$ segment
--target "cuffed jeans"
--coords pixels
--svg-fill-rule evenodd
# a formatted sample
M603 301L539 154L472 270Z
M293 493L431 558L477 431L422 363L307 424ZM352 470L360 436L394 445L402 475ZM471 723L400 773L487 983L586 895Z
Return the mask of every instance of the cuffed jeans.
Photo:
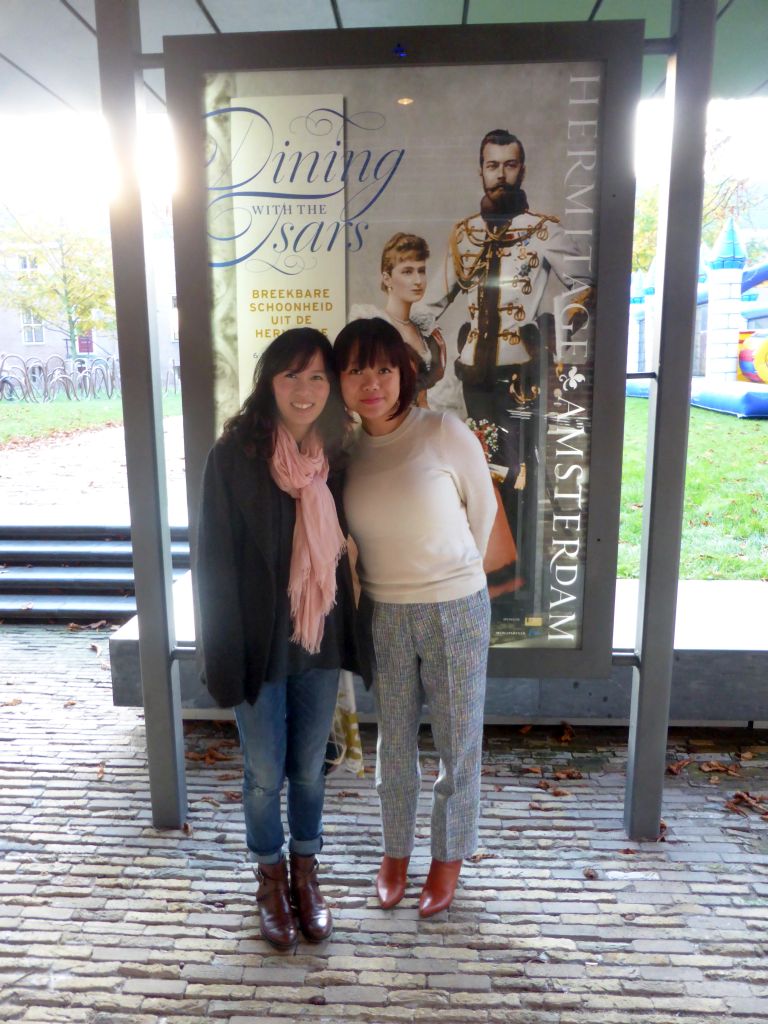
M234 709L244 761L243 804L249 859L265 864L276 864L282 859L285 840L280 801L284 780L288 780L287 805L290 851L302 855L317 854L322 847L322 815L325 783L324 760L337 697L339 670L314 669L278 680L264 682L254 704L244 702Z

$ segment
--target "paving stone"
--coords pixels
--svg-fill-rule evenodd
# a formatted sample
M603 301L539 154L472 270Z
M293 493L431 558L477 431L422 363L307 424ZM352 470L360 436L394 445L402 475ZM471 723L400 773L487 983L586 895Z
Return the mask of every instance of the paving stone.
M147 978L136 979L132 978L126 980L123 986L123 991L127 993L133 993L147 996L166 995L183 995L187 987L187 982L183 980L178 980Z

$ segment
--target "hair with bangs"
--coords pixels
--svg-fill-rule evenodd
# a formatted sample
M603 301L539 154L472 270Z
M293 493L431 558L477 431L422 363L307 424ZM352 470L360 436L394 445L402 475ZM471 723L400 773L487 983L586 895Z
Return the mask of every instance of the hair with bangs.
M381 317L367 319L357 319L346 325L336 338L333 348L336 366L339 373L347 370L352 362L361 367L373 367L378 362L387 363L398 369L400 374L399 402L388 419L393 419L405 412L412 404L415 396L416 384L415 352L405 342L396 328Z
M289 370L303 371L316 353L321 354L330 385L330 393L324 409L313 425L321 437L326 455L331 462L338 454L350 422L342 401L333 350L327 337L314 328L302 327L286 331L273 340L262 353L255 367L252 392L244 402L239 412L225 422L222 437L234 437L249 457L271 458L274 451L275 437L279 416L273 389L273 380L279 374Z

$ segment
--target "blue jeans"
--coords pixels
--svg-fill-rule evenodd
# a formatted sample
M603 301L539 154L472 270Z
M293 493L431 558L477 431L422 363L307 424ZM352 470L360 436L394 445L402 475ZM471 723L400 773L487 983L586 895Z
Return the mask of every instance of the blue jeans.
M264 682L254 705L244 702L234 708L244 760L243 802L249 859L265 864L276 864L282 859L285 839L280 803L283 784L288 779L287 810L291 852L303 855L317 854L322 846L322 814L325 784L324 761L337 697L339 670L314 669L277 680Z

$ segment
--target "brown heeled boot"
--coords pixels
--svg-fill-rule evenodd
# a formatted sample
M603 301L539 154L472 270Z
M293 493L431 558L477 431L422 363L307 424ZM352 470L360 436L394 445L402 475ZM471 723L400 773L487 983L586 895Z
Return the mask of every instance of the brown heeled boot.
M424 917L430 917L450 907L455 891L463 861L462 860L444 861L433 859L429 871L419 902L419 916Z
M292 949L298 941L298 933L292 907L290 903L287 865L285 859L276 864L259 864L256 869L256 876L259 882L257 897L260 913L260 932L263 938L269 942L277 949L284 950Z
M399 903L405 894L407 883L407 870L410 857L396 858L384 854L375 882L376 889L381 907L385 909L390 909Z
M291 898L298 915L300 929L306 939L311 942L319 942L329 937L333 929L332 915L319 889L318 876L318 862L314 855L304 856L290 853L290 888Z

